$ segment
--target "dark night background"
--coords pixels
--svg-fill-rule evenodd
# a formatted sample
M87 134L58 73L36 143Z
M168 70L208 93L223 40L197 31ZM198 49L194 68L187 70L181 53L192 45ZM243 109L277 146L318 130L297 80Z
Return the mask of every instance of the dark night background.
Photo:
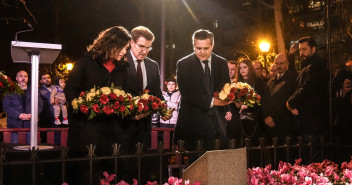
M73 0L1 0L0 5L0 71L4 71L13 79L17 70L24 69L30 72L30 66L26 64L14 64L11 58L10 43L15 37L16 32L28 29L27 21L33 25L34 31L18 34L18 40L31 42L63 44L59 59L50 68L55 68L58 64L77 60L85 51L87 46L93 41L100 31L112 26L119 25L123 26L130 30L136 26L143 25L151 29L157 39L153 44L153 49L149 54L150 58L160 61L161 27L161 3L165 1L166 38L165 77L175 74L177 60L193 51L191 40L192 33L199 28L211 30L215 36L215 45L214 52L228 59L235 59L243 53L247 55L253 60L257 58L260 52L258 46L259 39L264 38L271 42L271 52L277 52L275 36L274 11L264 4L272 4L274 0ZM310 0L304 1L296 0L284 1L282 8L284 20L283 26L286 49L288 49L290 41L296 40L302 36L313 35L317 39L323 54L326 53L326 12L325 1ZM340 57L333 62L338 65L351 55L351 38L346 33L348 27L346 23L350 15L350 0L343 1L334 1L332 12L332 23L333 40L336 45L335 55ZM308 26L318 22L323 24L312 26ZM317 3L321 5L312 8Z

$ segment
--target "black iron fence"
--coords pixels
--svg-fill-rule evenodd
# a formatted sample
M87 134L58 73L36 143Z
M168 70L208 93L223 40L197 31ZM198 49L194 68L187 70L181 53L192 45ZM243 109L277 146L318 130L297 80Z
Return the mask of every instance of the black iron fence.
M67 181L67 166L71 163L81 161L86 161L89 165L89 174L86 175L89 180L89 184L95 184L99 182L92 182L92 173L94 166L94 161L99 160L109 160L114 162L114 171L110 173L118 174L119 170L118 161L124 159L129 158L133 158L137 159L137 163L138 173L136 177L140 184L145 184L142 179L151 178L147 180L156 180L159 184L163 184L170 175L181 177L183 169L189 165L187 159L192 156L200 156L207 151L202 150L202 141L197 142L197 149L193 151L189 151L185 150L183 141L179 141L177 146L173 145L170 149L165 149L163 142L158 143L157 149L142 150L142 144L138 143L136 153L131 155L119 155L119 144L112 145L113 154L110 156L96 156L93 145L87 146L87 156L80 158L71 158L68 154L68 148L64 146L57 147L53 150L45 151L32 149L27 151L17 151L12 149L13 144L2 144L0 151L0 185L6 184L16 184L22 180L29 184L37 185L40 184L60 184ZM301 137L296 138L285 138L281 144L278 138L267 140L260 138L258 146L252 146L250 138L245 140L245 145L247 149L247 162L249 168L255 166L264 166L270 163L275 169L278 165L279 161L294 162L294 159L303 158L305 163L322 161L328 159L338 163L344 161L350 160L350 155L352 154L351 145L342 145L335 143L327 143L321 136L319 144L313 144L311 137L307 142ZM145 175L150 168L157 169L158 174L149 177ZM153 157L153 162L146 167L142 165L142 159L148 159ZM235 145L235 140L230 140L226 149L235 149L239 147ZM221 145L219 140L215 140L214 150L219 150ZM48 173L48 170L53 170L54 175ZM23 177L23 170L27 174ZM167 160L173 158L173 161Z

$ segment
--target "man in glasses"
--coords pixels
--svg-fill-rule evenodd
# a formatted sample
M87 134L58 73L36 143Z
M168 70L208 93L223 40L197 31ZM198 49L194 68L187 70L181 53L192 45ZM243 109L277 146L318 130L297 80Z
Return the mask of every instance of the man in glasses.
M157 62L147 57L148 53L152 50L152 44L154 40L154 34L147 28L142 26L138 26L131 31L131 50L126 54L127 60L129 64L127 80L127 91L131 93L134 96L141 95L144 89L148 89L150 95L156 96L163 99L161 88L159 66ZM139 141L144 144L144 148L147 148L150 144L151 122L151 115L145 116L137 116L136 119L128 121L125 125L121 126L120 142L121 146L119 150L122 155L135 153L136 149L136 145ZM121 162L122 174L120 174L123 180L131 180L137 176L136 166L130 164L136 164L135 161L127 159Z

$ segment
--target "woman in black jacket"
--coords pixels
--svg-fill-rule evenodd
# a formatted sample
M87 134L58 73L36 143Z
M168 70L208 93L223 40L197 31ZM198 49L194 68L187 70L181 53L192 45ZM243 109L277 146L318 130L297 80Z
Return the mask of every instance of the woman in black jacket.
M109 87L113 84L124 89L126 83L128 63L123 59L129 47L131 37L129 32L124 28L119 26L115 26L102 31L94 41L87 49L87 53L80 59L76 62L67 82L66 87L64 91L66 96L67 101L71 104L72 100L78 97L80 92L89 90L93 88ZM69 124L68 142L69 150L69 157L84 157L88 156L88 147L91 143L96 147L94 153L98 156L105 156L113 154L113 144L118 142L119 130L119 124L124 120L116 116L98 116L90 120L82 113L73 113L72 107L69 107ZM72 178L70 184L88 184L89 176L89 170L88 161L84 161L71 166L69 170L69 174ZM109 166L107 161L95 160L93 168L93 184L99 183L99 178L104 170L108 170Z

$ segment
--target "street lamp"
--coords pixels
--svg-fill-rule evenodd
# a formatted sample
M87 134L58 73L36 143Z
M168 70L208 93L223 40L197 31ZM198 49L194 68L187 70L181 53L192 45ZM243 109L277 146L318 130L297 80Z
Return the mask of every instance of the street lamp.
M66 68L68 71L72 70L73 66L73 64L72 63L68 63L66 64Z
M261 42L259 45L259 47L261 51L264 55L264 68L266 68L266 55L270 48L270 43L265 42Z

